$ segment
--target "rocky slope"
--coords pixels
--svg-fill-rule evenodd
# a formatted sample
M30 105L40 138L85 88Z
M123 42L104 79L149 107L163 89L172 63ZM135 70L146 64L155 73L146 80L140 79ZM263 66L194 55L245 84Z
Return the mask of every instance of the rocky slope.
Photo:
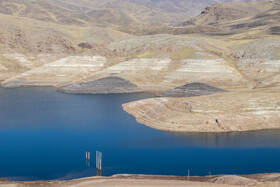
M208 7L203 11L202 11L200 15L184 23L182 23L182 26L193 25L218 25L234 23L234 21L240 21L243 19L248 18L252 18L256 16L264 13L272 9L275 4L272 1L268 2L261 1L259 2L244 2L220 3L213 6Z
M59 89L63 91L70 93L81 93L100 94L104 94L115 93L113 94L122 93L134 93L143 92L136 85L124 79L117 77L115 77L111 76L113 77L108 77L89 82L72 85L66 86Z
M280 2L277 0L273 0L271 1L247 2L242 2L222 3L206 8L200 15L183 23L179 24L179 26L186 26L185 29L197 28L197 31L203 32L203 28L213 28L217 29L212 31L209 29L206 32L229 34L233 33L248 32L248 30L271 34L278 35L278 28L280 24L279 18L280 12Z
M164 97L191 97L205 95L210 95L218 92L222 92L225 91L216 87L211 86L204 83L194 82L196 83L192 83L177 87L173 89L168 90L160 94L159 95L159 96Z
M279 59L278 50L280 47L280 37L270 37L268 38L263 38L256 40L249 41L243 44L232 47L232 52L233 50L232 56L237 59L237 67L244 75L250 79L256 81L259 87L264 87L270 85L279 85L280 79L279 80L280 67L280 63Z

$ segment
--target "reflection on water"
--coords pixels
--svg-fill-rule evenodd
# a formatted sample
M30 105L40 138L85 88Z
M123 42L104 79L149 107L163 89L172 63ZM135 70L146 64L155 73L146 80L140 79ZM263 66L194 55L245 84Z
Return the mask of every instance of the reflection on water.
M99 149L103 154L102 165L102 175L106 176L123 173L139 174L186 175L189 168L191 175L207 175L210 170L212 174L245 174L275 172L280 172L279 160L280 156L280 130L273 130L232 133L174 133L158 131L137 123L133 117L123 111L121 105L124 103L152 96L145 94L99 95L79 95L60 93L51 88L24 88L8 89L0 88L0 177L7 177L12 180L36 180L59 179L64 180L97 175L101 175L95 168L95 155L91 155L91 160L85 160L85 151L93 153Z
M86 159L86 167L90 168L90 160Z
M267 147L271 147L280 148L280 130L263 130L261 131L238 132L220 133L173 133L174 139L178 138L181 139L182 143L187 146L209 147L218 148L232 147L247 148Z
M96 176L102 176L102 171L98 169L96 169Z

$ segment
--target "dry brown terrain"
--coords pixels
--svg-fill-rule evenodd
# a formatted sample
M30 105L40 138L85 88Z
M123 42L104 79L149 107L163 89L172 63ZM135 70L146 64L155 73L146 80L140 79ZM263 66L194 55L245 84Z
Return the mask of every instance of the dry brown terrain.
M27 187L44 186L62 187L65 186L77 187L94 186L120 186L124 187L137 186L145 186L149 187L156 186L175 186L202 187L200 186L209 187L222 187L226 186L230 187L245 186L250 186L259 187L264 186L271 187L275 187L280 185L279 178L279 174L259 174L261 175L239 176L218 176L196 177L190 177L189 179L186 177L160 176L131 175L117 175L110 177L92 177L80 179L69 181L45 181L23 182L12 182L6 181L0 182L0 186L15 187L22 187L29 186Z
M75 83L91 81L113 75L126 79L139 86L143 91L160 92L193 82L200 82L227 89L234 89L258 87L276 84L279 79L279 55L280 41L277 29L279 21L277 17L280 10L278 1L252 2L242 3L238 2L217 4L209 8L199 16L191 20L195 25L184 27L174 27L168 26L164 22L173 23L160 14L170 14L166 17L183 21L174 15L175 13L187 19L186 15L181 12L187 12L188 7L194 4L204 7L219 1L161 1L157 3L148 0L136 2L131 0L120 2L111 0L100 3L93 1L78 1L70 0L63 2L50 0L33 3L28 0L20 1L14 0L12 1L1 1L0 8L0 65L0 80L3 86L11 87L16 86L53 86L60 87ZM135 22L146 30L155 30L155 35L138 36L144 29L137 29L135 35L124 33L119 25L123 22L129 23L127 16L133 18L132 25ZM158 26L154 24L150 25L146 20L153 20L149 15L159 16L161 20L156 21L165 25L158 30ZM242 23L255 22L261 18L265 24L246 25ZM213 26L223 28L218 33L213 30L204 30ZM115 15L111 12L116 9L121 11ZM154 13L148 13L152 9L158 11ZM133 10L140 10L145 9L138 13ZM201 33L199 34L184 34L186 33Z
M161 98L138 101L124 105L124 109L129 113L135 116L138 121L153 128L172 131L220 132L229 131L240 131L279 128L279 103L280 69L280 24L279 20L280 10L280 0L253 2L238 2L220 3L225 1L202 1L161 0L156 3L150 0L135 1L131 0L122 1L108 0L103 2L82 0L84 1L69 0L65 1L51 0L44 1L40 0L33 3L29 0L20 1L18 0L0 1L0 84L4 87L33 86L55 86L61 91L75 93L119 93L150 92L167 97L183 97L181 98ZM190 15L200 14L201 14L190 20ZM186 98L191 96L201 96L196 98ZM218 4L204 8L217 2ZM189 85L197 85L191 89Z
M141 123L156 129L167 131L198 132L219 132L244 131L266 129L273 129L280 128L279 117L280 119L280 88L254 90L249 92L245 91L217 94L210 96L204 96L189 98L162 98L148 99L134 102L123 105L124 110L135 116L137 121Z

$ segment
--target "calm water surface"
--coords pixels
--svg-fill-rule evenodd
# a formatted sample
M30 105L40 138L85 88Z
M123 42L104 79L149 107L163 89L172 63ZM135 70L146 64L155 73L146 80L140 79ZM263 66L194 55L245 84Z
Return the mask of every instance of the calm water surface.
M280 131L276 130L256 132L232 133L217 134L213 133L204 133L200 134L194 133L178 134L158 131L137 123L134 118L122 110L121 104L152 96L143 94L105 95L79 95L60 93L51 88L24 88L8 89L0 88L0 177L6 177L11 180L66 179L71 179L96 175L95 164L95 151L100 150L103 154L103 168L102 175L106 176L123 173L138 174L181 175L186 175L189 167L191 175L207 175L210 170L212 174L249 174L269 172L280 172ZM86 165L85 150L92 153L90 166Z

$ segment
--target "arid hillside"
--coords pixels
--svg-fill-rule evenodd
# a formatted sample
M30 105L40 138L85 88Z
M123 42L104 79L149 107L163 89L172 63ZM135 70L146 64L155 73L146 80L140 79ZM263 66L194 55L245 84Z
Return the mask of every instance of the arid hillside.
M135 116L138 121L152 127L163 130L186 131L231 131L254 130L268 128L279 128L277 122L280 118L278 93L280 84L280 24L279 20L280 10L280 1L229 2L209 0L190 1L178 0L143 0L139 1L133 0L108 0L104 1L74 0L61 1L57 0L40 0L36 1L26 0L2 0L0 5L0 82L2 87L35 86L55 86L61 91L73 93L121 93L152 92L163 98L137 102L124 105L125 110ZM186 106L181 104L190 101L194 104ZM164 116L173 115L167 120ZM237 126L244 123L247 126ZM189 124L196 125L190 128ZM226 102L233 98L232 102Z
M0 43L1 57L0 66L2 86L16 86L39 85L63 87L73 83L91 81L110 76L117 76L136 84L144 91L160 92L184 85L190 82L203 82L224 89L238 89L262 87L277 83L279 69L277 65L279 54L278 20L276 18L280 4L276 1L246 2L220 3L208 8L198 16L188 21L194 24L183 27L161 27L163 33L171 31L178 34L160 34L141 36L137 36L119 31L121 24L139 24L160 33L159 26L146 22L144 12L159 11L150 15L159 16L171 25L172 21L164 19L161 14L186 14L188 5L201 3L205 6L217 2L207 1L160 1L156 3L148 0L138 1L117 1L109 0L102 3L95 1L64 1L52 0L32 2L28 0L20 1L12 0L10 1L1 1L0 11L1 15ZM257 19L264 19L265 25L248 29L242 22L251 23ZM139 19L134 15L143 8L143 12L139 12ZM241 25L241 31L236 31L237 25ZM187 31L195 34L179 34ZM110 14L118 10L118 15ZM161 20L156 20L157 23L164 24ZM146 17L150 22L153 17ZM138 32L143 34L141 28ZM94 67L91 71L89 67Z

